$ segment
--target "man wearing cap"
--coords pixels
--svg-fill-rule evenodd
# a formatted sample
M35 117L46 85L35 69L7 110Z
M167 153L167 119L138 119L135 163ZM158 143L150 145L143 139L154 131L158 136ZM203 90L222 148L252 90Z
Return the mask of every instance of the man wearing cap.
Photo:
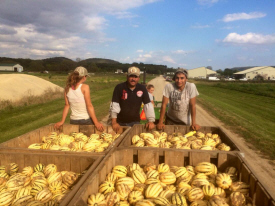
M187 82L188 74L187 70L183 69L178 69L175 73L173 79L176 83L171 83L166 85L163 92L163 96L161 109L159 122L157 126L158 129L162 129L166 126L163 124L164 117L165 115L165 124L168 125L191 125L193 130L197 130L201 127L196 124L196 98L199 94L196 87L194 83ZM166 112L166 107L169 101L169 107L167 113Z
M142 102L144 105L144 111L148 122L145 126L150 130L154 128L155 115L153 106L149 98L148 92L144 86L138 83L140 75L140 70L136 67L130 67L128 70L127 81L119 84L115 88L113 93L112 102L110 108L110 113L112 120L112 128L116 133L120 128L120 126L132 126L140 123L140 109Z

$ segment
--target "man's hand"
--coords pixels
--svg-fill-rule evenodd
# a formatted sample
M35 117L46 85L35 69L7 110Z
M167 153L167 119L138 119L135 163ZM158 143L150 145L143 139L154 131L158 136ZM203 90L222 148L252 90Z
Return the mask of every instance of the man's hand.
M146 123L146 128L149 130L151 130L155 128L155 124L153 122L150 122Z
M112 126L113 131L117 132L115 133L119 132L120 128L120 125L117 123L113 123Z
M104 127L101 123L97 122L99 123L95 124L96 129L101 132L105 131L104 130Z
M160 130L164 129L165 127L165 125L161 122L160 121L157 125L157 129Z
M200 129L201 128L200 125L196 124L195 124L191 126L192 129L196 131Z

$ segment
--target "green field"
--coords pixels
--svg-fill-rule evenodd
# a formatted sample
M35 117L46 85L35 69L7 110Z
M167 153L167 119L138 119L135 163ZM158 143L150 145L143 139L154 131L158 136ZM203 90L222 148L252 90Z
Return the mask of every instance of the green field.
M275 84L269 83L263 83L259 84L249 83L238 84L232 83L211 83L195 81L195 83L200 94L197 101L208 111L210 111L213 115L221 120L231 130L245 138L249 142L252 144L264 154L267 155L273 159L275 159L275 95Z
M65 99L61 98L41 104L28 105L30 106L11 107L0 111L0 126L1 136L0 143L5 141L43 126L53 123L55 123L61 120L64 104L64 100ZM114 88L117 84L121 82L126 81L125 75L103 74L97 74L97 75L89 77L85 83L89 84L91 93L91 99L95 109L96 115L99 120L108 115L110 102L111 102L112 95ZM35 73L31 75L34 75L44 79L52 82L60 86L64 87L66 81L67 75L63 74L45 74ZM156 76L151 75L147 75L146 82L154 78ZM68 115L65 123L69 123L69 115ZM142 83L142 77L140 81Z

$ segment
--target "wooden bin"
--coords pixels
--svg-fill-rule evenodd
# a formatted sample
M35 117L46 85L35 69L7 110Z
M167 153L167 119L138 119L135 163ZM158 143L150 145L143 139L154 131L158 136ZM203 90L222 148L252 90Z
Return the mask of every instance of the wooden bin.
M60 133L69 134L72 132L81 132L88 136L95 133L102 133L97 131L94 125L80 125L64 124L60 130L56 131L54 128L54 123L37 129L7 141L0 144L0 149L7 149L7 151L27 152L34 153L47 153L64 154L93 155L102 155L102 154L106 155L113 147L117 147L123 139L130 129L132 127L121 127L120 136L103 152L98 153L94 152L80 152L62 151L48 150L44 150L28 149L28 146L34 143L42 143L42 137L47 135L51 132L55 131ZM104 132L108 133L115 134L111 126L106 126Z
M7 165L11 163L16 163L19 167L19 172L21 172L24 167L29 166L34 167L36 164L41 163L45 165L52 164L56 165L59 172L62 171L72 171L77 173L81 173L85 170L87 170L85 174L81 177L73 187L73 189L66 195L62 201L62 205L67 205L81 186L85 181L90 174L102 160L104 156L103 155L99 156L91 156L93 155L88 156L70 155L70 156L62 154L53 154L31 153L23 153L7 152L0 149L0 165Z
M230 137L219 127L216 127L202 126L200 130L198 131L205 133L210 133L217 134L220 136L222 143L224 143L231 147L231 151L240 151L240 150ZM138 135L141 133L148 132L144 126L145 125L134 125L127 134L126 136L120 144L119 147L134 147L134 145L132 145L132 138L134 135ZM188 133L190 130L190 126L178 125L166 125L164 129L159 132L165 132L169 135L175 132L180 132L184 134ZM212 152L216 152L220 150L215 150Z
M148 163L152 163L157 165L161 163L165 163L171 166L183 166L190 165L194 166L200 162L210 162L216 165L219 171L224 171L226 167L233 166L237 168L239 172L239 180L250 184L250 196L255 204L258 206L275 206L271 204L274 200L257 178L249 168L249 167L245 161L239 153L209 153L202 151L189 151L172 149L174 150L154 149L147 150L136 148L117 148L114 152L108 154L89 177L76 194L69 205L72 206L82 206L87 205L87 200L90 195L98 192L99 186L105 179L106 175L111 172L113 167L117 165L122 165L126 166L133 163L137 163L143 166Z

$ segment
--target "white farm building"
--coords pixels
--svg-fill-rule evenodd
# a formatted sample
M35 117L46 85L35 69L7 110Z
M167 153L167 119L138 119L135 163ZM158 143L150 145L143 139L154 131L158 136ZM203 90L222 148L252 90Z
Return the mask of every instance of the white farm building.
M197 68L188 70L188 78L194 78L205 79L210 76L215 76L217 74L216 71L211 70L206 68L207 67L201 67Z
M266 66L262 66L260 67L255 67L248 69L235 73L234 74L234 75L236 79L245 78L249 80L258 79L256 78L260 77L265 80L275 80L275 69L274 67Z
M20 65L15 63L0 63L0 71L4 71L17 72L22 72L23 70L23 66Z

